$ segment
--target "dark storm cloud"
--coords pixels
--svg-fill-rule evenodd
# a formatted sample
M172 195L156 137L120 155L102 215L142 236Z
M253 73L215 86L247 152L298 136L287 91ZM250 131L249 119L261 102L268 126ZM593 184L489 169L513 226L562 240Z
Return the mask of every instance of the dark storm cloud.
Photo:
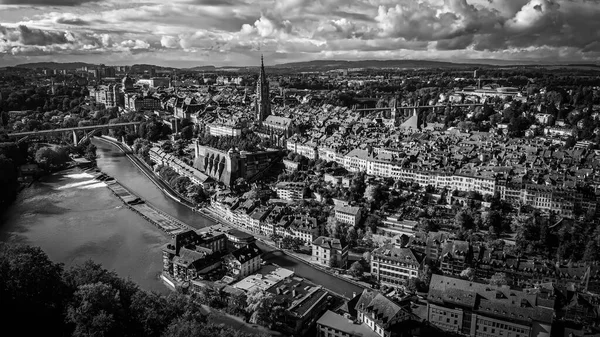
M104 0L0 0L0 4L7 5L31 5L52 6L78 6L86 3L99 2Z
M68 25L82 26L86 26L90 25L90 22L84 20L79 18L58 18L57 20L56 18L56 23Z
M18 42L22 45L27 46L47 46L57 44L63 44L70 43L65 32L55 31L45 31L37 29L32 29L22 25L16 28L8 28L0 25L0 38L1 38L7 41Z

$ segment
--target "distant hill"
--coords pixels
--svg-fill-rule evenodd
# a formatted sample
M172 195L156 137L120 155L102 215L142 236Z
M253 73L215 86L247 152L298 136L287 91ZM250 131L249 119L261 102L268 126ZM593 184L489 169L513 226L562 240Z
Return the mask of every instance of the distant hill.
M212 65L207 65L209 66L198 66L191 68L186 69L186 70L193 71L214 71L217 69L216 67Z
M60 70L72 70L83 67L93 67L96 65L87 63L79 62L68 63L46 62L39 62L35 63L20 64L14 67L31 69L40 68L44 68Z
M445 68L468 67L476 66L476 64L468 64L439 61L417 60L362 60L356 61L334 60L315 60L315 61L287 63L271 66L268 67L273 68L309 69L320 70L344 69L349 68L372 68L376 69L395 68Z

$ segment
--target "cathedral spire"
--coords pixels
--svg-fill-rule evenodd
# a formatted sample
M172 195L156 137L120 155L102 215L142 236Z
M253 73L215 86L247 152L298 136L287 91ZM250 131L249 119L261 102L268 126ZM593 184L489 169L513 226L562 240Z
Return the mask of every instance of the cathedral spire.
M264 59L261 53L261 67L257 83L256 94L256 120L260 125L264 121L267 116L270 115L271 111L269 93L269 84L267 80L264 65Z

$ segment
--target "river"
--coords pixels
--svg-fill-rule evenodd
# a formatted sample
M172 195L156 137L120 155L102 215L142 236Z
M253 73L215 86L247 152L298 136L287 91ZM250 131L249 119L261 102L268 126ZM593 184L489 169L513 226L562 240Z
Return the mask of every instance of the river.
M91 175L75 170L69 170L46 177L23 191L0 220L0 241L21 242L41 247L51 259L69 266L90 259L100 263L109 270L115 270L121 277L129 277L145 289L163 292L167 290L157 278L162 268L161 257L161 247L169 240L162 232L123 205L101 182L93 181ZM100 170L113 177L130 190L159 209L197 228L213 225L213 221L202 216L168 197L159 189L121 152L115 147L102 141L94 140L97 150L97 163ZM268 262L276 263L285 268L295 270L296 274L344 295L351 296L353 292L360 292L361 288L320 271L307 264L281 254L271 254ZM259 244L261 248L268 251L269 247Z

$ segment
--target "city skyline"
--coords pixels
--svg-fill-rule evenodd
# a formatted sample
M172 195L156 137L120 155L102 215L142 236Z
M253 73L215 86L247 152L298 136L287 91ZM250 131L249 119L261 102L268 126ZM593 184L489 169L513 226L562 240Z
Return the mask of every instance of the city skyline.
M0 64L7 66L30 62L82 62L112 64L150 63L163 66L190 67L206 65L225 66L240 66L257 65L259 54L263 53L270 64L317 60L410 59L462 62L481 60L521 63L536 61L543 63L596 63L600 57L599 28L594 18L600 13L598 1L536 0L431 0L423 1L359 0L353 1L331 0L311 1L307 0L259 1L178 0L167 3L145 0L127 4L109 0L0 0Z

